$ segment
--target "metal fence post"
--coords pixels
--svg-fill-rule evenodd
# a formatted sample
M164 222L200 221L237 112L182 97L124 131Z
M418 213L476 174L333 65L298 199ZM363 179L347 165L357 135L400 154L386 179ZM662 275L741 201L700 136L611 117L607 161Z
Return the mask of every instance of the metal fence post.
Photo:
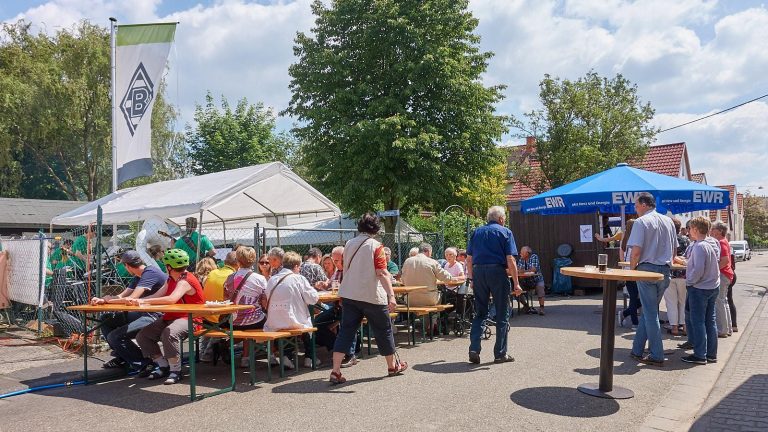
M400 235L401 231L400 224L400 217L398 214L396 224L396 234L398 254L398 266L401 267L403 262L402 256L401 239Z
M263 253L261 249L259 234L260 229L260 225L258 222L254 228L254 247L258 253L258 257L259 257L264 254Z
M42 332L42 327L43 311L40 302L43 293L42 292L44 285L44 275L45 267L44 256L45 238L42 228L39 232L39 254L38 281L37 313L37 336L40 337Z

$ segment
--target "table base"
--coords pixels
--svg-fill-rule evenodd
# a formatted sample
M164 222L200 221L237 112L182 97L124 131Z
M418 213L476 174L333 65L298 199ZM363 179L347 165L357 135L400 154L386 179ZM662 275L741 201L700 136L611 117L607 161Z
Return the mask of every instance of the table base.
M578 386L578 390L583 393L591 396L609 399L627 399L635 397L633 391L622 387L614 386L611 391L606 392L599 389L599 383L587 383Z

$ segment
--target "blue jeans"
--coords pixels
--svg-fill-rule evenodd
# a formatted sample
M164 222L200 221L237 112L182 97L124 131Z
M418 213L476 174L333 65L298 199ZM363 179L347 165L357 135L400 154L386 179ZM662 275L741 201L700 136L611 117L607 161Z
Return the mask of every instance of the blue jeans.
M474 265L473 270L473 285L476 315L473 320L470 335L470 344L469 351L480 353L481 347L482 325L488 314L490 297L492 296L495 313L496 329L496 342L494 348L494 358L500 358L507 354L507 344L509 309L509 300L511 288L511 284L505 268L499 265L494 266Z
M131 366L138 367L144 362L145 358L140 349L132 340L138 333L142 329L156 320L160 318L162 314L158 313L127 312L129 313L115 313L112 317L106 318L101 328L103 337L105 338L110 347L114 350L118 357L128 362Z
M633 343L632 351L633 355L642 356L647 342L650 350L650 358L657 361L663 361L664 357L660 323L659 322L659 305L665 291L669 285L670 281L670 267L667 265L657 265L646 263L638 265L637 270L659 273L665 277L659 281L637 281L639 296L643 309L642 319L639 322Z
M314 317L315 326L318 330L316 338L317 345L324 347L330 352L332 352L336 341L337 335L331 328L337 321L341 322L342 312L341 307L334 305L324 310ZM361 337L358 331L352 346L347 354L352 355L359 351L360 347L362 346Z
M718 329L716 323L716 304L718 300L719 289L701 289L689 286L687 289L687 294L690 319L686 319L689 340L693 346L693 355L702 359L706 358L713 359L717 359L718 335Z

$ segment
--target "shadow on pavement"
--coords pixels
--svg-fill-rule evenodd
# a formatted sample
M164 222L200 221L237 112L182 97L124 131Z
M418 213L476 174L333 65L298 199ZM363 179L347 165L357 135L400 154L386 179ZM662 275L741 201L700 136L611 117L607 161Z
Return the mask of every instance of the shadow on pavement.
M588 334L595 335L599 335L601 328L601 316L595 313L600 305L576 304L569 303L569 299L561 299L557 301L551 301L547 297L547 302L545 306L546 316L520 314L509 320L510 328L523 328L521 327L556 329L560 329L576 331L582 331Z
M620 407L616 400L592 397L581 393L575 388L565 387L535 387L516 391L510 395L510 399L519 406L539 412L568 417L586 418L607 416L616 413Z
M660 367L642 364L638 362L630 357L631 349L627 348L616 348L614 351L614 362L622 362L618 366L614 366L614 375L632 375L644 369L648 369L662 371L673 371L687 369L694 367L690 364L681 362L677 357L679 357L678 352L672 353L665 351L665 361L664 366ZM577 368L573 371L588 376L595 376L599 375L599 366L592 368ZM585 351L587 355L599 359L600 357L600 349L596 348Z
M765 397L765 390L768 386L768 375L764 374L753 375L742 384L722 398L720 402L698 418L691 428L690 432L702 432L716 430L740 430L744 428L752 430L765 430L764 426L758 426L766 423L765 413L768 409L768 401ZM735 410L739 411L736 417Z
M413 365L413 369L418 371L441 374L460 373L464 373L491 369L488 365L476 364L465 362L452 362L448 363L443 360L438 360L428 363Z
M349 387L361 383L380 381L387 377L379 376L357 379L349 379L343 384L335 385L331 385L327 379L316 379L292 382L276 386L272 390L273 393L288 393L293 394L316 393L341 394L350 394L356 392Z

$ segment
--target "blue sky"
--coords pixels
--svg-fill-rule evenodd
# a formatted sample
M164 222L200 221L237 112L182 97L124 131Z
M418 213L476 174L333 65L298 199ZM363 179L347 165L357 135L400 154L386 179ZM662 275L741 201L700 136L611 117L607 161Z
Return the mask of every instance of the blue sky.
M576 79L592 69L606 77L621 73L637 85L640 96L656 108L655 124L664 129L723 109L749 99L768 93L768 52L768 10L762 2L747 0L470 0L470 8L480 21L481 49L496 52L484 79L487 84L506 83L505 100L498 105L500 113L517 115L538 108L538 83L545 73L564 78ZM296 31L308 32L313 22L308 0L253 1L239 0L177 1L145 0L119 1L94 0L0 1L0 18L8 22L24 17L42 31L69 26L83 18L107 26L112 15L122 23L180 21L168 72L169 99L181 109L180 129L191 121L195 103L201 102L207 90L234 101L242 97L282 110L289 100L287 67L295 60L291 51ZM706 172L710 184L731 184L768 187L768 118L768 98L735 111L657 136L657 144L685 141L688 145L693 172ZM280 128L290 128L293 119L283 117L277 122ZM517 144L517 140L507 135L503 144Z

